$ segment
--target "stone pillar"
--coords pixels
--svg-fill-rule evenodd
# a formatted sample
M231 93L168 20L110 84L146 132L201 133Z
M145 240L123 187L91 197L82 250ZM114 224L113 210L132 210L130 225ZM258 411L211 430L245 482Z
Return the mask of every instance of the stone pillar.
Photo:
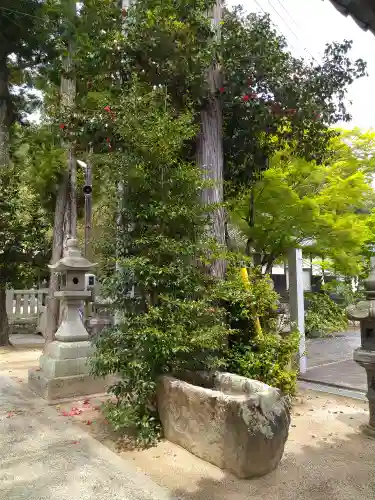
M69 239L62 259L50 267L56 272L60 273L61 281L60 289L54 295L62 301L65 311L64 316L55 336L55 340L47 345L44 352L40 358L40 368L29 370L28 387L50 403L65 399L73 399L84 396L106 392L108 381L101 379L94 379L90 374L90 369L87 362L92 349L88 333L81 320L79 313L79 309L83 301L91 296L91 292L85 289L85 274L95 266L80 255L77 239Z
M369 402L369 424L362 426L363 433L375 438L375 259L371 258L371 271L369 277L364 281L366 300L347 308L347 312L348 316L351 320L360 321L361 329L361 346L354 351L353 359L366 370L368 387L367 397Z
M303 265L302 250L294 248L289 251L288 260L289 290L290 318L291 325L295 325L298 329L300 333L299 358L299 370L301 374L306 373L307 365L305 338L304 311L304 294L303 271Z

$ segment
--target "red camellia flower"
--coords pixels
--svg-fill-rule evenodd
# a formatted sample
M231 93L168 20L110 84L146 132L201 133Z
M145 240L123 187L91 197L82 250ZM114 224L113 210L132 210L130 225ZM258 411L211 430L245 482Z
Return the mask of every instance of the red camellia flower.
M65 128L65 124L60 124L59 127L60 129L64 129Z
M222 95L225 91L225 88L223 87L222 86L219 90L219 91Z
M104 107L104 110L109 113L112 119L114 119L115 115L111 109L112 108L108 105Z
M243 99L244 102L248 102L250 98L248 95L244 95L242 99Z
M106 138L106 142L109 143L110 143L110 138Z

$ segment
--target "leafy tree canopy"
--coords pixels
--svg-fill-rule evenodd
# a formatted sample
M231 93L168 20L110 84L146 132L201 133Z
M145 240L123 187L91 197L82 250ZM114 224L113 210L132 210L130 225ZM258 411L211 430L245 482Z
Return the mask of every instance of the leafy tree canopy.
M356 275L360 270L364 246L371 237L370 228L366 212L375 202L372 185L373 161L368 162L366 157L371 156L375 135L370 133L360 136L357 130L344 135L339 142L336 138L331 144L334 154L331 160L321 164L296 157L287 150L277 153L272 160L269 170L254 185L254 204L255 214L252 226L249 217L249 193L245 191L237 198L232 219L249 239L253 248L263 256L263 264L270 266L277 259L286 255L287 250L296 245L303 245L311 253L332 259L337 271L347 274ZM356 151L348 147L348 139L355 141Z
M48 261L49 249L49 231L50 227L48 216L39 204L39 198L30 190L23 160L24 156L24 146L20 141L22 134L17 135L17 128L12 142L11 153L11 161L9 165L0 169L0 284L0 288L11 287L27 287L35 284L36 275L41 268L44 272Z

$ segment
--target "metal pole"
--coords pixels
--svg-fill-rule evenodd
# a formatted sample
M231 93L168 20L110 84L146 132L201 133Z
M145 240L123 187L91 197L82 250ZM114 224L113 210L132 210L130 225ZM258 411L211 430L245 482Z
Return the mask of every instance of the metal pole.
M88 255L88 251L91 237L92 221L92 192L85 192L85 223L84 246L84 255L87 259ZM92 167L90 161L90 156L89 157L86 164L85 173L85 187L92 187ZM92 146L90 149L90 155L92 155Z

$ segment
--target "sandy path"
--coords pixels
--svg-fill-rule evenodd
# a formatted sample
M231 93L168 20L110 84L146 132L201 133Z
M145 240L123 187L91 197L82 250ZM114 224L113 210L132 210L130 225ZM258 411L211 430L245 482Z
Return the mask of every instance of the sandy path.
M120 451L122 457L133 462L137 469L147 474L158 484L167 488L174 497L186 500L362 500L375 500L375 441L363 436L359 430L360 425L368 420L368 404L355 400L321 393L305 392L300 395L294 407L290 435L282 462L277 470L264 478L250 481L239 480L227 473L193 456L179 447L167 442L162 442L155 448L144 451ZM113 438L98 409L99 399L67 405L62 405L56 410L59 417L75 425L84 426L92 435L112 449L116 448ZM27 368L36 364L39 351L22 351L0 350L0 371L24 384L27 378ZM69 417L61 414L70 411L72 407L82 408L82 412L76 416Z

